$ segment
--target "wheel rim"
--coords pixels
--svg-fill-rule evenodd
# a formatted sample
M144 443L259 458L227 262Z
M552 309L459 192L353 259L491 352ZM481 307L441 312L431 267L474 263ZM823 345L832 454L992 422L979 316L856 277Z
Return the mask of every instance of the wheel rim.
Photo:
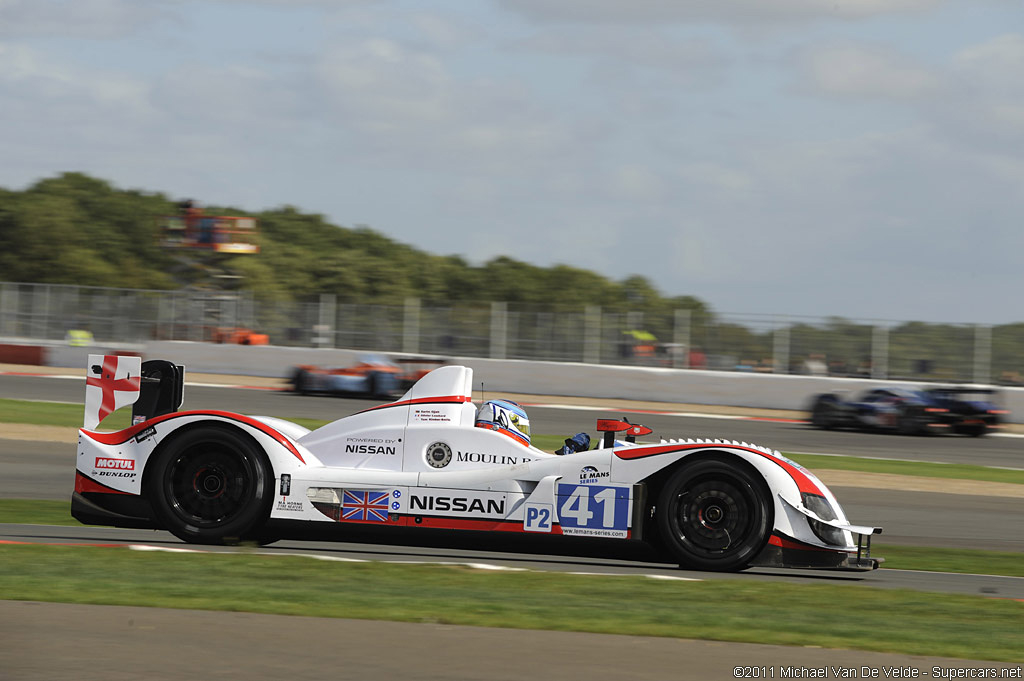
M208 442L198 444L183 451L169 464L165 480L165 491L173 512L188 524L201 528L208 528L228 523L245 510L254 492L256 475L253 465L246 456L226 444Z
M719 555L743 546L755 522L752 500L748 494L731 482L722 480L709 480L697 484L678 497L678 504L674 520L681 539L692 551L708 556Z

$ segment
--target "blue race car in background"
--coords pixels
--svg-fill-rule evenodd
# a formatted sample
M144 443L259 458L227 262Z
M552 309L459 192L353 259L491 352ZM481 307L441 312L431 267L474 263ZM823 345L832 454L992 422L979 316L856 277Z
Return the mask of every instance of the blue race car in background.
M848 428L871 431L892 432L911 435L942 432L978 437L993 429L999 428L1007 411L996 405L996 391L989 388L963 387L958 386L917 389L894 387L881 387L864 390L848 400L843 393L823 393L813 397L809 408L810 422L814 427L824 429Z

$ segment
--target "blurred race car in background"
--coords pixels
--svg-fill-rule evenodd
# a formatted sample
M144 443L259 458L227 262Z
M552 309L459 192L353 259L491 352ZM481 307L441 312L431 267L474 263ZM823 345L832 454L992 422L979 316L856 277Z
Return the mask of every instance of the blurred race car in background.
M1008 412L996 404L996 391L990 388L956 386L915 389L895 387L877 387L860 392L849 399L841 392L818 394L813 397L809 408L811 425L823 429L851 428L864 430L893 432L912 435L936 432L946 432L977 437L1000 427L1004 416Z
M367 354L359 357L355 365L343 368L323 368L311 365L300 365L293 370L290 381L293 391L302 394L361 395L379 398L388 398L405 391L420 378L431 370L447 362L443 359L417 357L392 359L380 354Z

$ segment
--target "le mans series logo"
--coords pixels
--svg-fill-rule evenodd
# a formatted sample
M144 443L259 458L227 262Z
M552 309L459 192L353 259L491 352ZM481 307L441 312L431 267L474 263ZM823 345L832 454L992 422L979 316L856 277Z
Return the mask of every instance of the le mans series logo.
M596 466L589 465L580 469L580 476L579 480L581 484L591 484L601 482L610 478L610 470L599 470Z
M96 457L94 466L97 471L97 476L130 478L135 476L135 461L132 459L124 459L108 457Z

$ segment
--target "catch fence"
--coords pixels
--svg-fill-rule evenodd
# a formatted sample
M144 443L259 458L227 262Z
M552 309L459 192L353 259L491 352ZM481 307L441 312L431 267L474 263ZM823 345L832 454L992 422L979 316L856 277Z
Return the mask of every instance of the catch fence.
M1011 385L1024 385L1024 323L999 326L800 317L765 314L708 314L699 310L677 309L661 314L587 307L532 306L500 302L477 304L442 304L410 298L401 305L343 303L328 295L306 302L257 301L250 293L189 290L164 291L0 282L0 338L64 341L72 330L87 331L97 343L143 343L150 340L216 341L232 337L232 331L246 328L267 336L271 344L285 346L332 347L391 353L673 367L682 368Z

